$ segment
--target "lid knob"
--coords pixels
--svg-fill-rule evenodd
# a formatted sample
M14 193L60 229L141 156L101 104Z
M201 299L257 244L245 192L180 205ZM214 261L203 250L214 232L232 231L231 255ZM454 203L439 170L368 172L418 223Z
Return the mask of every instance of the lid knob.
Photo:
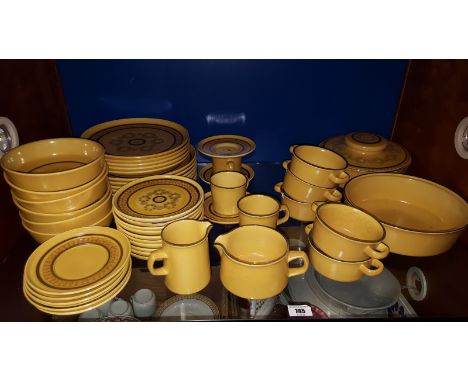
M386 147L388 143L387 139L379 135L373 133L365 132L353 132L345 136L345 143L348 148L364 153L373 153L383 151Z

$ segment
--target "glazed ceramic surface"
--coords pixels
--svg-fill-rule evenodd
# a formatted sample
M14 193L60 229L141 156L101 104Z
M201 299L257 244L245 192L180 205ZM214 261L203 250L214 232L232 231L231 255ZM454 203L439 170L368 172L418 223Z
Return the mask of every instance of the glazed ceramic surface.
M353 178L345 188L344 193L346 203L363 209L375 216L383 225L386 231L385 243L390 247L391 252L409 256L430 256L440 254L449 250L468 225L468 210L467 203L458 195L452 191L436 183L420 178L407 175L384 173L378 174L368 174Z
M308 222L314 221L315 217L315 212L313 206L321 202L311 202L313 203L297 201L284 192L282 186L283 182L279 182L274 185L274 190L280 194L282 198L280 203L287 206L289 212L289 216L297 221Z
M279 294L286 287L289 277L302 274L307 270L309 263L307 256L303 251L289 251L288 243L284 236L277 231L268 227L248 225L236 228L216 238L213 245L217 248L221 258L220 278L225 288L235 295L246 299L266 299ZM303 266L295 268L290 268L289 263L296 259L303 259Z
M285 223L289 218L289 212L287 206L281 204L275 199L266 195L256 194L253 194L242 197L238 202L239 216L239 226L250 225L259 225L274 228L281 224ZM280 212L283 212L283 216L279 218Z
M199 176L202 181L207 184L210 184L210 180L212 175L213 175L213 166L212 164L208 164L202 168L199 173ZM246 176L249 182L253 179L254 175L254 171L251 166L250 166L246 164L242 164L242 166L239 172Z
M218 215L231 217L233 216L237 216L239 212L237 205L238 201L244 196L245 196L248 185L248 180L244 175L238 172L230 171L224 171L213 174L211 178L211 193L213 200L213 209Z
M254 151L256 146L254 141L246 137L238 135L219 135L208 137L199 142L197 147L199 152L208 157L217 158L230 158L231 160L235 158L240 158L249 154Z

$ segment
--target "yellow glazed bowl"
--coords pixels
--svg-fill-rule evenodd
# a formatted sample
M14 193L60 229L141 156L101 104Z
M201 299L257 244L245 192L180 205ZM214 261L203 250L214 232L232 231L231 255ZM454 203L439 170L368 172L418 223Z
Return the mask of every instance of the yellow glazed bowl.
M316 218L314 222L306 226L305 230L309 237L310 241L314 242L315 246L325 253L329 256L342 261L362 261L371 258L382 259L389 255L389 247L383 243L385 236L385 230L381 223L376 219L363 210L342 204L334 203L325 203L316 208Z
M288 243L284 236L274 229L262 226L249 225L236 228L217 237L213 244L221 256L220 277L224 287L236 296L248 299L264 299L279 295L287 285L289 277L303 274L308 270L309 262L305 252L289 250ZM296 268L289 268L290 261L301 258L304 265Z
M320 187L331 188L345 184L349 179L349 175L345 171L348 165L345 158L333 151L313 145L294 145L289 148L292 155L289 169L294 175L308 183L316 185Z
M337 190L337 186L330 188L321 187L305 182L292 173L289 169L290 166L289 161L283 161L283 167L287 170L283 182L283 188L284 192L294 199L298 201L311 203L315 201L329 201L336 202L340 201L342 196L341 192Z
M386 233L385 243L389 246L392 253L409 256L431 256L443 253L450 249L468 225L468 207L466 202L458 195L449 189L438 184L424 179L408 175L385 173L362 175L352 179L345 187L344 192L345 202L350 205L361 208L375 216L384 226Z
M60 233L67 231L68 230L65 230L61 232L52 234L41 232L35 231L31 229L26 226L24 221L22 221L22 224L26 231L30 232L29 233L37 242L42 243ZM102 219L98 221L93 224L88 225L90 226L97 226L108 227L111 225L113 218L112 212L108 214ZM83 228L81 227L74 227L77 228Z
M242 197L238 202L239 216L239 226L250 225L259 225L274 228L281 224L285 223L289 218L289 212L287 206L281 204L275 199L269 196L260 194L253 194ZM279 215L281 211L285 214L279 219Z
M111 212L111 204L109 198L107 203L101 203L98 208L93 209L86 213L65 220L52 222L36 222L25 219L20 212L20 215L23 221L23 225L27 228L34 231L50 234L55 234L76 228L93 225L94 223L103 219Z
M86 190L95 187L97 184L105 182L108 174L107 167L108 166L104 166L100 174L89 182L80 186L66 190L60 191L32 191L21 188L13 184L8 178L7 174L4 173L5 182L6 181L10 187L13 194L18 198L26 201L37 202L43 202L52 201L69 197L81 193Z
M88 206L94 203L102 197L106 192L109 186L107 177L107 173L103 175L99 181L75 194L52 200L44 201L33 201L22 199L16 196L12 190L12 197L16 203L25 208L34 212L50 214L60 213L78 210Z
M21 188L33 191L59 191L77 187L89 182L100 174L105 165L104 148L98 143L83 138L57 138L55 139L41 140L21 145L11 150L1 158L1 165L11 182Z
M305 222L309 222L314 221L315 217L315 210L312 208L321 202L304 202L298 201L286 194L282 188L283 182L279 182L274 185L274 190L282 195L282 199L281 203L287 206L289 213L290 218L300 221Z
M382 273L384 266L379 260L370 258L366 260L351 262L338 260L328 256L316 247L309 237L309 255L310 261L314 269L321 274L326 277L333 280L343 282L352 282L357 281L364 276L374 277Z
M92 204L84 208L73 211L61 213L49 214L35 212L27 209L18 204L13 198L13 200L16 206L18 207L20 216L25 219L33 222L40 223L46 223L57 222L73 218L90 213L91 212L96 209L103 208L102 205L105 204L111 209L112 190L109 187L106 192L99 200Z

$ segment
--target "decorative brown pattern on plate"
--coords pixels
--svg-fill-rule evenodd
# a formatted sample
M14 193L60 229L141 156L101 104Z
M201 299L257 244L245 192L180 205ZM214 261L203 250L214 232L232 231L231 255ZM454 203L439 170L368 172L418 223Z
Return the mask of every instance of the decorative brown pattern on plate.
M128 216L141 218L170 216L175 214L179 214L189 210L197 204L202 196L199 190L194 185L179 179L170 179L164 178L162 179L150 179L136 184L123 191L116 202L117 206L121 212ZM136 199L139 203L140 209L137 210L132 204L133 200L129 200L138 192L140 194ZM168 206L172 206L167 213L163 213L165 204L167 209ZM177 195L175 189L179 189L181 194Z
M233 157L246 155L252 152L255 148L255 143L250 139L242 136L230 135L220 135L206 138L198 143L198 150L203 154L208 156L225 157Z
M120 156L134 156L158 154L175 148L179 146L183 143L184 139L183 135L177 130L171 127L157 124L139 123L132 123L123 125L110 127L95 133L89 138L98 142L104 146L106 154Z
M39 280L49 287L60 289L73 289L89 285L102 279L114 271L118 264L120 264L123 254L123 250L119 242L110 236L100 235L85 235L80 237L70 239L59 243L48 251L41 259L36 269L36 274ZM59 260L60 256L66 254L69 250L82 248L85 245L95 245L100 247L107 252L108 258L97 271L84 277L75 279L67 279L58 275L54 267ZM75 252L79 256L79 252Z

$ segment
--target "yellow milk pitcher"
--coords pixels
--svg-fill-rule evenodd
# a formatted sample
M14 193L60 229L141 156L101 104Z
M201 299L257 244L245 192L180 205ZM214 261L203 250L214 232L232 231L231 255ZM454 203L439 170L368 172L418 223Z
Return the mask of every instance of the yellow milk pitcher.
M280 294L287 285L289 277L303 274L308 270L309 262L307 254L302 251L289 250L288 242L282 234L272 228L256 225L246 225L234 229L217 237L213 244L217 249L221 257L220 276L223 286L236 296L248 299L266 299ZM289 262L300 258L303 262L301 267L289 268Z
M189 294L198 292L207 286L210 280L211 272L209 257L208 234L213 226L210 222L187 219L171 222L162 230L161 235L163 243L162 248L151 253L147 261L147 265L151 274L157 276L165 276L165 285L171 291L178 294ZM155 268L154 262L163 260L163 266Z

